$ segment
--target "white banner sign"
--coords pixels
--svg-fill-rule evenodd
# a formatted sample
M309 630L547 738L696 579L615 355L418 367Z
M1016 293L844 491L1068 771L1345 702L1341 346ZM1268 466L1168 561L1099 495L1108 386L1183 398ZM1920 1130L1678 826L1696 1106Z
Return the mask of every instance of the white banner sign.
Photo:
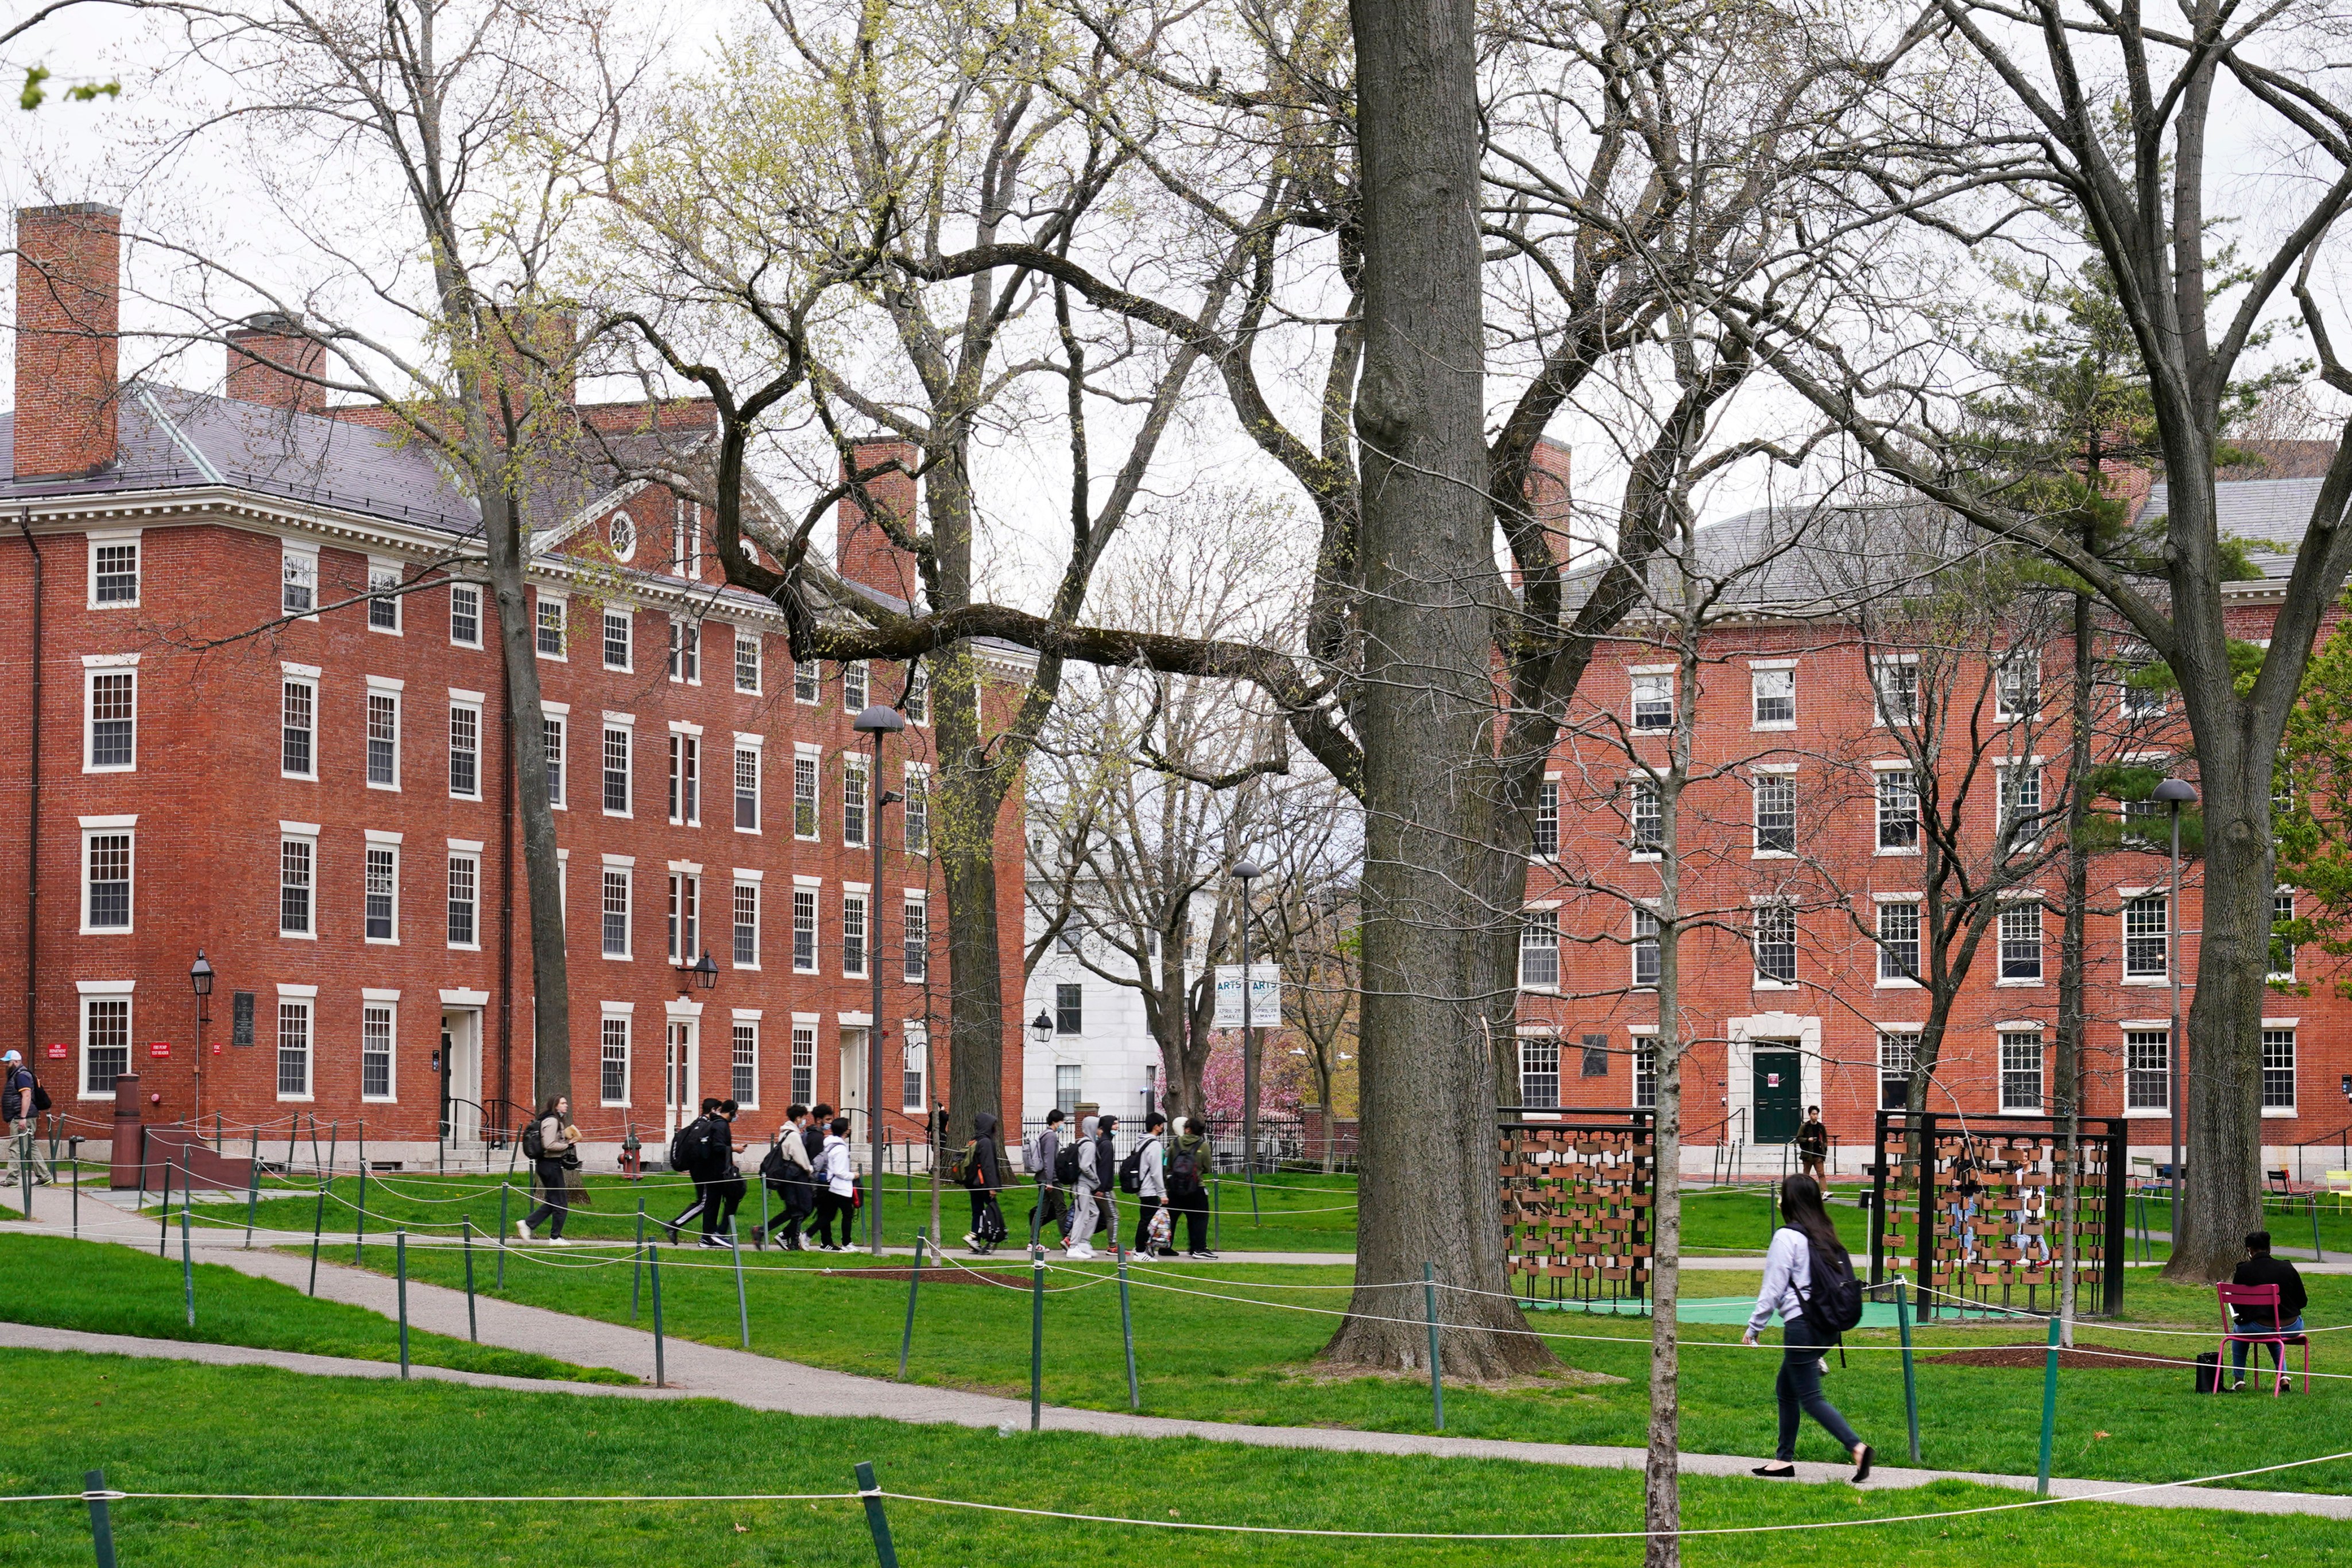
M1249 966L1249 1022L1259 1028L1280 1028L1282 1021L1282 984L1278 965L1255 964ZM1243 972L1240 965L1220 965L1216 968L1214 1029L1235 1030L1244 1027L1243 1009Z

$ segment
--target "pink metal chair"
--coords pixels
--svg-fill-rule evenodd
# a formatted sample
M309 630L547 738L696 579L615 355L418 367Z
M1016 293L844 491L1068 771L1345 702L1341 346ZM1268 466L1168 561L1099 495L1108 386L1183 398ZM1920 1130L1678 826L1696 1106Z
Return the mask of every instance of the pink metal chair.
M2230 1345L2239 1343L2274 1346L2277 1363L2273 1371L2274 1398L2282 1392L2292 1377L2285 1370L2284 1349L2289 1343L2302 1347L2305 1393L2309 1393L2309 1339L2302 1333L2238 1329L2236 1322L2238 1315L2268 1315L2278 1323L2279 1288L2276 1284L2244 1287L2218 1282L2216 1288L2224 1330L2217 1355L2214 1392L2221 1392L2225 1385L2222 1364L2227 1361ZM2259 1350L2250 1357L2259 1365L2261 1359Z

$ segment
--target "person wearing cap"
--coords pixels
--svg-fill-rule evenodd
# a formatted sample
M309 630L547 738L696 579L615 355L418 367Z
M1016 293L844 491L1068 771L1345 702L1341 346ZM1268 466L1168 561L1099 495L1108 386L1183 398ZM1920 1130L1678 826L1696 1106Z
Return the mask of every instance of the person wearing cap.
M37 1129L37 1114L35 1103L36 1080L19 1051L12 1049L0 1055L0 1119L6 1123L9 1144L32 1168L36 1184L47 1183L48 1177L41 1174L35 1159L33 1137Z

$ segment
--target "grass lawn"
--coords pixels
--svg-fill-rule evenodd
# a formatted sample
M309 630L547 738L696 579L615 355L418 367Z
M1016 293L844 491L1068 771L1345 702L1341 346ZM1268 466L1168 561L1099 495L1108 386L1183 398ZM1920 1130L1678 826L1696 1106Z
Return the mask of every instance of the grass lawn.
M1639 1528L1640 1476L1520 1464L1248 1449L1217 1444L984 1432L749 1411L709 1401L655 1404L308 1377L270 1371L20 1352L15 1418L0 1428L0 1492L79 1491L84 1469L103 1467L110 1487L143 1491L462 1495L836 1493L854 1490L853 1463L870 1458L888 1490L1106 1515L1297 1527L1428 1531L1606 1531ZM877 1560L857 1503L331 1503L129 1501L113 1510L120 1560L134 1568L208 1568L226 1561L321 1568L562 1563L572 1568L633 1568L647 1562L853 1568ZM1685 1560L1701 1565L1842 1566L1861 1556L1916 1568L2061 1561L2147 1568L2203 1560L2352 1563L2352 1532L2328 1520L2068 1504L1967 1518L1841 1530L1686 1539ZM1023 1564L1072 1557L1108 1564L1208 1556L1238 1568L1374 1568L1511 1563L1633 1568L1640 1542L1412 1542L1180 1533L972 1512L895 1501L887 1505L897 1549L907 1564ZM1685 1526L1693 1529L1916 1514L2018 1501L2018 1495L1955 1484L1865 1494L1844 1488L1696 1478L1684 1481ZM14 1505L0 1546L5 1568L79 1568L91 1560L86 1510L63 1503Z
M12 1322L81 1331L257 1347L392 1363L398 1361L397 1325L371 1311L308 1296L275 1281L252 1278L225 1266L199 1263L194 1271L197 1320L194 1328L186 1322L182 1267L175 1247L170 1258L109 1244L7 1233L0 1238L0 1314ZM411 1330L412 1363L520 1377L635 1382L629 1375Z
M1143 1410L1148 1414L1245 1422L1423 1431L1431 1424L1427 1386L1415 1379L1328 1379L1307 1366L1338 1320L1268 1304L1344 1306L1347 1283L1345 1268L1222 1266L1202 1273L1138 1271L1131 1293ZM2055 1467L2059 1474L2127 1479L2178 1479L2351 1448L2352 1384L2317 1380L2309 1397L2199 1399L2187 1369L2102 1369L2062 1375ZM1455 1435L1635 1446L1643 1441L1647 1331L1641 1320L1545 1312L1528 1320L1553 1341L1564 1363L1624 1381L1537 1380L1521 1388L1448 1387L1447 1430ZM759 1352L875 1376L894 1373L908 1286L902 1281L862 1281L851 1257L745 1255L752 1345ZM1917 1369L1925 1462L1936 1468L2029 1473L2035 1468L2042 1384L2039 1371L1921 1364ZM1030 1305L1026 1290L947 1281L929 1270L919 1301L909 1375L921 1382L1026 1396ZM1049 1402L1115 1409L1128 1406L1117 1287L1100 1266L1054 1270L1046 1305L1045 1387ZM1684 1362L1683 1443L1699 1451L1762 1453L1771 1441L1774 1353L1734 1349L1738 1327L1689 1325ZM1850 1335L1849 1366L1830 1369L1831 1396L1885 1454L1901 1453L1905 1423L1900 1368L1891 1331ZM666 1330L720 1346L737 1343L736 1286L724 1255L664 1249ZM541 1267L518 1255L509 1261L507 1293L520 1301L609 1321L628 1321L633 1268L625 1259L605 1268ZM2135 1276L2126 1300L2135 1319L2202 1325L2211 1297ZM2039 1324L1919 1332L1923 1348L2040 1341ZM2314 1278L2314 1323L2352 1321L2352 1280ZM2352 1461L2262 1480L2283 1490L2352 1490ZM1755 1274L1689 1275L1694 1295L1753 1294ZM446 1252L411 1251L414 1277L456 1283L458 1262ZM2314 1370L2352 1373L2352 1343L2321 1335ZM2189 1355L2210 1343L2109 1333L2104 1342ZM1800 1456L1832 1458L1834 1446L1809 1423ZM1396 1294L1400 1315L1421 1315L1418 1282ZM1017 1254L983 1266L1021 1274ZM2103 1343L2097 1325L2084 1325L2083 1343Z

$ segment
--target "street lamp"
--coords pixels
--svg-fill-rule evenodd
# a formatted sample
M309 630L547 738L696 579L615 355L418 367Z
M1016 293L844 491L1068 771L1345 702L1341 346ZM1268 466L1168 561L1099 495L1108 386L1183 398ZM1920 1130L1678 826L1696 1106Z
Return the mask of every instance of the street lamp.
M707 990L714 988L719 972L717 965L706 946L698 962L689 968L688 972L693 977L693 983L697 988Z
M202 947L189 972L192 991L195 998L196 1015L194 1047L194 1118L201 1122L202 1082L204 1067L204 1026L209 1019L208 999L214 988L215 973L206 957Z
M1244 1157L1245 1173L1254 1172L1257 1153L1257 1135L1259 1105L1258 1051L1252 1003L1249 909L1252 883L1263 873L1255 863L1244 858L1234 864L1230 874L1242 885L1240 919L1242 953L1241 998L1244 1026Z
M1041 1008L1041 1012L1029 1023L1029 1031L1035 1043L1042 1048L1048 1044L1054 1033L1054 1020L1050 1013Z
M2179 937L2180 927L2180 817L2182 807L2195 805L2200 798L2195 788L2183 779L2167 779L2156 786L2151 798L2168 805L2170 821L2170 865L2168 901L2168 971L2170 987L2171 1009L2168 1051L2171 1142L2170 1206L2173 1239L2177 1248L2182 1238L2181 1194L2183 1160L2182 1118L2186 1110L2186 1056L2182 1027L2181 987Z
M867 830L873 853L873 872L866 922L867 961L871 978L871 1009L866 1045L870 1164L875 1180L875 1196L868 1222L870 1248L877 1258L884 1251L881 1229L883 1163L881 1049L884 1039L881 950L882 868L881 806L904 799L898 792L881 789L883 737L902 732L907 722L903 715L888 705L874 704L861 711L852 726L858 734L871 736L873 758L869 776L878 794Z

